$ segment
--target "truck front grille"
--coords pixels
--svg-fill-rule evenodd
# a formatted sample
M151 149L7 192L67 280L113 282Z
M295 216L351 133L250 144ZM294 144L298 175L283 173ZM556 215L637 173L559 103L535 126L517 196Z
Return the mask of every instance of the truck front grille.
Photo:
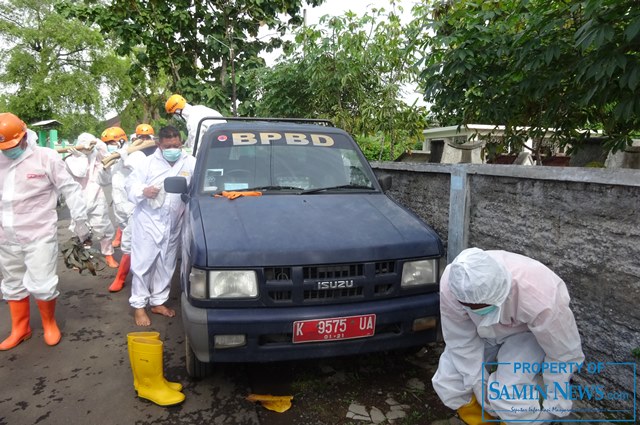
M396 261L383 261L381 262L341 264L317 265L310 266L270 267L263 270L264 274L267 298L264 302L274 306L287 306L313 304L332 304L344 302L363 301L395 296L399 293L400 277L396 272L398 268Z

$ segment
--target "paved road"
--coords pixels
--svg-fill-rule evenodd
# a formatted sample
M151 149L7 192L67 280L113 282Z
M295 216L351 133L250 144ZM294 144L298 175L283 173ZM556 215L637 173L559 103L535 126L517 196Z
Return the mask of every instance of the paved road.
M229 365L220 369L210 378L196 382L188 380L184 368L184 342L179 311L178 290L174 287L169 305L177 309L178 316L171 319L153 315L151 330L159 331L165 344L164 358L166 379L183 382L187 399L182 405L170 408L163 408L137 398L133 389L126 343L126 333L142 330L134 324L132 311L128 304L129 284L120 293L110 294L107 289L115 274L115 269L105 269L95 276L66 269L60 256L59 269L61 295L58 300L57 317L63 336L59 346L49 347L44 343L39 313L34 301L31 306L32 338L13 349L0 354L0 425L49 424L123 424L235 424L250 425L259 423L256 406L244 399L250 392L246 367ZM0 338L5 338L10 333L10 316L7 303L0 302ZM65 227L69 222L62 219L59 233L61 243L70 237Z

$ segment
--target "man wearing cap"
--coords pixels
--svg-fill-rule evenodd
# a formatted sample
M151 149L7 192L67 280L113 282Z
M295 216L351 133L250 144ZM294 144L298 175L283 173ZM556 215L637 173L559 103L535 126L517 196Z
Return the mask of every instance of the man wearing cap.
M504 421L521 420L549 421L569 414L573 402L556 389L566 387L576 369L568 367L548 368L539 376L532 365L544 363L566 365L581 365L584 359L580 337L573 314L569 307L570 298L565 283L551 270L539 262L521 255L504 251L484 251L478 248L463 250L444 271L441 281L440 304L443 336L446 344L436 372L432 380L433 387L445 405L456 410L463 421L471 425L481 424L496 419L490 413ZM533 396L523 396L522 389L537 389L536 385L547 391ZM495 362L492 366L485 362Z
M41 315L45 344L56 345L62 337L55 319L55 308L58 295L57 257L58 253L57 226L58 217L56 210L58 192L62 193L75 223L75 233L84 241L90 233L87 223L87 212L81 187L68 172L62 159L55 150L37 146L35 133L27 129L25 123L12 113L0 113L0 197L1 203L0 246L0 271L3 277L1 285L2 296L8 303L11 316L11 334L0 343L0 350L8 350L31 337L29 295L34 297Z

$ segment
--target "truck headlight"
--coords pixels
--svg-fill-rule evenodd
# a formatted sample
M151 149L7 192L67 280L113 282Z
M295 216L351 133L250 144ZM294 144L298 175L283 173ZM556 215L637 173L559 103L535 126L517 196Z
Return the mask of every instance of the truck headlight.
M210 298L255 298L258 294L256 273L253 271L209 271L209 294Z
M189 284L190 296L194 298L202 299L206 298L206 272L200 269L192 268L189 277L190 286Z
M437 261L433 258L428 260L422 260L409 262L405 262L403 266L401 285L402 288L408 288L418 286L420 285L433 284L437 283Z

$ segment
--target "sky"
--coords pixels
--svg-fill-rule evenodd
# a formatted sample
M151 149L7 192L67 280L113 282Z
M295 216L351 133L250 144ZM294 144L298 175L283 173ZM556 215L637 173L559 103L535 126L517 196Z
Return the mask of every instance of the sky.
M321 16L326 15L336 16L341 15L350 10L359 15L363 15L369 9L374 7L383 8L388 11L392 9L388 0L326 0L322 5L314 8L307 8L307 24L317 24ZM405 9L403 15L408 20L411 16L411 7L415 4L420 2L413 0L398 0L397 2Z

